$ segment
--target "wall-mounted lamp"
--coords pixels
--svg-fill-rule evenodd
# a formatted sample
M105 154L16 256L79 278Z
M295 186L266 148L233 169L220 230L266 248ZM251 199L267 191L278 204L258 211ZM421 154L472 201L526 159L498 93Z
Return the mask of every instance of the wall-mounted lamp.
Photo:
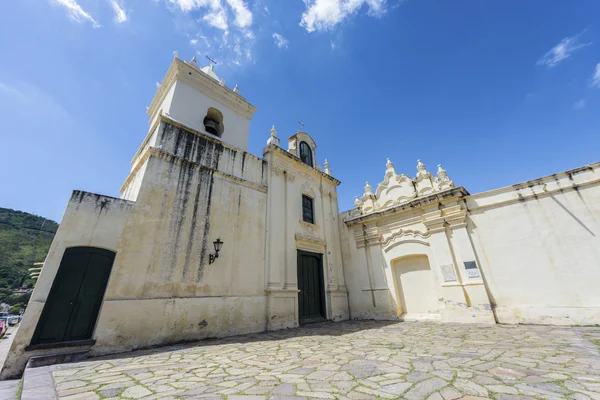
M209 264L210 264L214 263L217 258L218 258L219 252L221 249L224 242L221 241L219 237L217 240L213 242L215 251L215 254L209 254Z

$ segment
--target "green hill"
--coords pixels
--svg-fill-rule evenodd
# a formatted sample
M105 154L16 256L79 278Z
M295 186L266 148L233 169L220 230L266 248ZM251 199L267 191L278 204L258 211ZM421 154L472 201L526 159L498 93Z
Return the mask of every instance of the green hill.
M44 261L55 233L58 227L58 223L33 214L0 207L0 302L6 302L12 305L25 299L18 296L11 296L12 290L23 286L31 288L35 282L29 278L29 269L33 267L33 263Z

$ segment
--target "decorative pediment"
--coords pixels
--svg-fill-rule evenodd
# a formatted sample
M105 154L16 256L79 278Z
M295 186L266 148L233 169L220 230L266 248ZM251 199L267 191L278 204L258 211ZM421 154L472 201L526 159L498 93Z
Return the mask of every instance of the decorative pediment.
M454 183L448 177L446 171L442 169L441 164L438 167L437 177L433 177L431 173L427 171L426 167L419 159L417 162L417 173L414 180L403 174L398 175L392 163L388 157L386 164L386 170L383 181L377 187L374 194L372 188L367 181L364 194L360 197L355 198L355 205L360 214L365 214L405 203L415 198L444 190L449 188L454 187Z
M427 232L422 232L417 230L405 229L400 229L400 230L390 235L386 238L382 240L381 244L384 249L389 245L398 240L404 237L423 239L427 238L431 235Z

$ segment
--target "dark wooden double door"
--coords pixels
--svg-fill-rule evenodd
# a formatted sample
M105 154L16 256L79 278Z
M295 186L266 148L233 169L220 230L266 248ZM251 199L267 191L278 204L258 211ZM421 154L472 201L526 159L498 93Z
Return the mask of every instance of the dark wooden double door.
M298 287L299 291L298 296L299 322L302 324L322 321L326 319L324 288L324 279L322 261L322 255L298 250L297 259L297 267Z
M91 338L106 288L108 280L115 256L114 252L102 249L87 247L76 247L66 249L33 337L32 344L39 344L83 340Z

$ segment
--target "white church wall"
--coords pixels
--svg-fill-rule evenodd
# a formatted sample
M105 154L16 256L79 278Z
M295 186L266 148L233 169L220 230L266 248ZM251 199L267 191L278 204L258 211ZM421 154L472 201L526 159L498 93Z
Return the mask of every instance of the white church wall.
M348 226L343 222L350 218L350 212L340 213L339 228L341 235L341 253L343 261L345 281L348 291L350 319L364 319L387 320L397 319L395 300L390 293L383 267L381 256L382 251L380 246L371 242L362 235L362 226ZM370 244L365 246L365 242Z
M264 289L264 259L266 188L261 181L263 161L253 156L222 146L219 142L169 124L158 138L162 149L150 148L145 176L137 201L122 235L122 249L115 262L115 273L107 288L105 305L99 317L96 344L92 349L92 354L112 353L150 345L261 331L266 328L266 299ZM218 237L225 243L214 264L208 264L208 255L214 252L213 243ZM239 177L257 177L257 183ZM147 310L141 318L140 310Z
M485 279L496 307L496 315L500 323L578 324L583 325L600 323L600 292L597 287L600 280L600 162L589 166L529 182L471 196L466 199L471 223L469 227Z
M21 323L12 344L1 374L2 379L19 376L30 356L53 352L57 349L25 351L25 348L30 345L35 330L65 251L68 247L83 246L96 247L118 252L120 245L120 239L123 228L134 203L128 201L81 191L74 191L67 205L65 212L47 255L44 265Z
M336 187L339 182L314 169L303 164L295 156L276 146L269 146L264 151L264 157L269 166L268 178L269 182L267 225L268 238L267 245L267 263L268 267L267 288L269 295L268 315L269 329L278 329L298 326L298 307L297 250L322 254L325 286L325 299L328 319L340 320L348 318L347 294L344 282L338 232L331 228L337 224L337 202ZM302 194L313 198L314 214L314 224L302 221Z
M403 205L358 217L353 210L342 215L348 226L342 237L344 245L343 251L344 265L349 290L351 317L358 319L393 319L416 320L439 319L449 322L469 322L494 323L491 307L483 281L479 277L470 278L463 267L464 262L474 260L474 252L466 231L466 211L459 206L457 200L466 193L461 187L419 198ZM410 279L401 275L419 269L425 264L429 267L421 273L429 278L428 291L428 304L438 304L426 313L403 309L406 303L415 304L415 299L405 297L421 291L402 287L402 281ZM403 261L419 256L413 264L408 265Z
M174 84L174 95L169 107L165 111L170 117L194 129L202 132L208 134L205 130L203 121L207 114L208 109L211 107L217 108L223 115L224 131L220 139L224 142L240 149L248 151L248 134L250 126L250 119L246 118L231 110L224 105L215 105L215 101L198 90L185 83L179 81Z

